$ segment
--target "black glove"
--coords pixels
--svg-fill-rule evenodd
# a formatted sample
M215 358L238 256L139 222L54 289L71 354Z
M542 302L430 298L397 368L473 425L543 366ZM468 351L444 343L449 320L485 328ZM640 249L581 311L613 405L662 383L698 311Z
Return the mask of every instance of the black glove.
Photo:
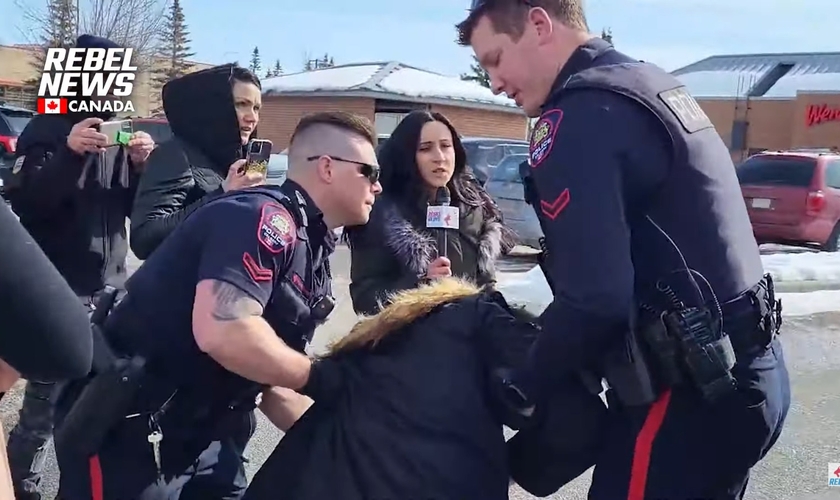
M523 429L531 424L534 415L535 405L511 380L511 371L500 367L492 372L490 386L495 394L491 396L491 405L504 424L515 430Z
M340 362L330 356L313 361L310 371L309 377L307 382L300 392L305 395L313 399L318 406L325 405L333 405L342 394L343 386L343 379Z

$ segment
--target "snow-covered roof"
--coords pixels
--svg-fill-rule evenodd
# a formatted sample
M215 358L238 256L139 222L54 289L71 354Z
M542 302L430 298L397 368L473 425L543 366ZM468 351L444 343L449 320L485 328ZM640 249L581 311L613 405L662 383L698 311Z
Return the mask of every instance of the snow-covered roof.
M522 113L513 100L495 95L488 89L474 82L440 74L392 61L384 62L350 64L263 79L263 92L264 96L284 95L354 96L406 101L436 103L458 106L486 108L517 113Z
M832 92L840 91L840 53L830 53L748 54L712 56L675 71L672 73L685 84L695 97L717 98L754 97L794 99L798 92Z

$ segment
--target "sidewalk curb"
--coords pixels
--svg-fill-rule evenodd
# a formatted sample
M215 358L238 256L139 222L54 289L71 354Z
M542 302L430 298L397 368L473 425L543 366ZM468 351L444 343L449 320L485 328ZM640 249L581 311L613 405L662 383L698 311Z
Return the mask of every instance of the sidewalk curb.
M810 281L799 280L795 281L774 281L776 293L803 293L826 290L840 290L840 281L822 281L816 280Z

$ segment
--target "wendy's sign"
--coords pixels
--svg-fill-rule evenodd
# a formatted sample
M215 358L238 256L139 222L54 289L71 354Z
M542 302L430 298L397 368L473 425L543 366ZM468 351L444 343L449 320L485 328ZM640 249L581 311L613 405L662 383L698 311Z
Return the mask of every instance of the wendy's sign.
M808 105L806 112L806 126L811 127L825 123L831 122L840 121L840 106L830 106L827 104L821 104L819 105Z

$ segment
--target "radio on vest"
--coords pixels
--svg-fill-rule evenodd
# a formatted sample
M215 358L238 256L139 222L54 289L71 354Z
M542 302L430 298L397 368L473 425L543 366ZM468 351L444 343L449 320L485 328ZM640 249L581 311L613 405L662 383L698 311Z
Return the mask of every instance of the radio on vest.
M434 204L427 207L426 226L429 229L437 229L436 233L438 246L438 255L444 257L448 257L448 238L447 234L448 230L455 230L459 229L459 208L450 206L451 198L448 187L439 187L436 193Z

